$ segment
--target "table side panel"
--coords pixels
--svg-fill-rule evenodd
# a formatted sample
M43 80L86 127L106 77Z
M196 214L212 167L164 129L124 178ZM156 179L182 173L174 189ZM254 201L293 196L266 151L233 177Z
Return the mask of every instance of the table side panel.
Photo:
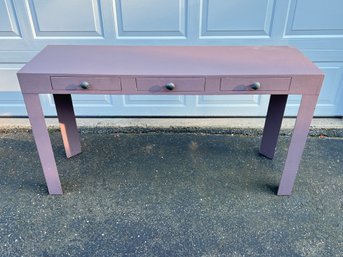
M39 93L44 94L49 93L53 93L52 86L51 88L50 76L47 74L29 74L17 73L18 80L21 88L22 93Z
M296 75L292 76L292 79L290 87L289 94L310 94L319 95L322 85L324 78L324 74L320 75L316 74L314 75Z

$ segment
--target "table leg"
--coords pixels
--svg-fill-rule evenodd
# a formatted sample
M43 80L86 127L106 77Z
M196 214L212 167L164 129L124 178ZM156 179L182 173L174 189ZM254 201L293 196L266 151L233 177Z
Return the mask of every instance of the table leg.
M278 191L277 195L291 195L292 190L305 145L310 126L317 101L318 97L317 95L303 95L301 101L296 121L287 156Z
M280 130L283 118L285 108L288 96L289 95L271 95L270 99L266 118L264 128L260 149L260 153L268 158L272 159L274 156Z
M55 94L53 95L57 112L59 123L66 154L67 158L69 158L81 152L81 147L79 135L75 118L71 95L69 94Z
M39 156L43 170L49 193L50 194L63 194L55 160L48 131L45 123L44 116L39 97L39 94L23 94L24 100L32 129L33 134L37 148Z

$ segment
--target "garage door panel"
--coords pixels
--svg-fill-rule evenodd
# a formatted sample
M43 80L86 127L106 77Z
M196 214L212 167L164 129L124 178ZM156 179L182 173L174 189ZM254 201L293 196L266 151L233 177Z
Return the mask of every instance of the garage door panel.
M326 76L315 114L319 116L330 116L343 115L343 83L342 79L343 47L343 1L339 0L322 1L318 0L198 0L172 0L168 1L152 0L141 1L137 0L0 0L0 115L26 115L15 72L32 58L44 47L49 44L94 44L117 45L289 45L297 47L323 70ZM185 116L265 116L269 96L157 96L127 96L113 95L85 96L73 96L77 115L106 115ZM44 110L47 115L56 115L52 97L42 94L41 98ZM286 110L286 115L295 115L299 104L299 97L289 97L289 104Z

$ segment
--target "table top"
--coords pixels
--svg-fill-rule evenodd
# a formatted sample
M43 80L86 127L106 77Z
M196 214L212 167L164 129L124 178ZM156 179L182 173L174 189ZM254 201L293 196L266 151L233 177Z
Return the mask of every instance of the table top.
M301 52L295 48L284 46L173 46L98 46L76 45L49 45L44 49L17 73L22 74L45 74L61 76L76 75L108 75L153 76L157 75L172 76L185 76L258 75L287 76L292 75L322 75L321 71L307 58Z

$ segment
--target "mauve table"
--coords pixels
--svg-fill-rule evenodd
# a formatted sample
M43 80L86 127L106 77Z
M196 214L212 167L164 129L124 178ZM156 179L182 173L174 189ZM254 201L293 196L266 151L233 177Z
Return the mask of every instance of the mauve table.
M261 47L237 46L85 46L58 45L46 47L17 73L49 193L54 194L63 194L53 151L38 94L53 94L65 150L68 158L80 153L81 147L72 103L71 94L112 94L193 95L266 94L271 95L259 153L269 158L273 158L288 96L294 94L302 96L277 195L290 195L293 187L324 76L320 70L297 49L283 46L267 46Z

